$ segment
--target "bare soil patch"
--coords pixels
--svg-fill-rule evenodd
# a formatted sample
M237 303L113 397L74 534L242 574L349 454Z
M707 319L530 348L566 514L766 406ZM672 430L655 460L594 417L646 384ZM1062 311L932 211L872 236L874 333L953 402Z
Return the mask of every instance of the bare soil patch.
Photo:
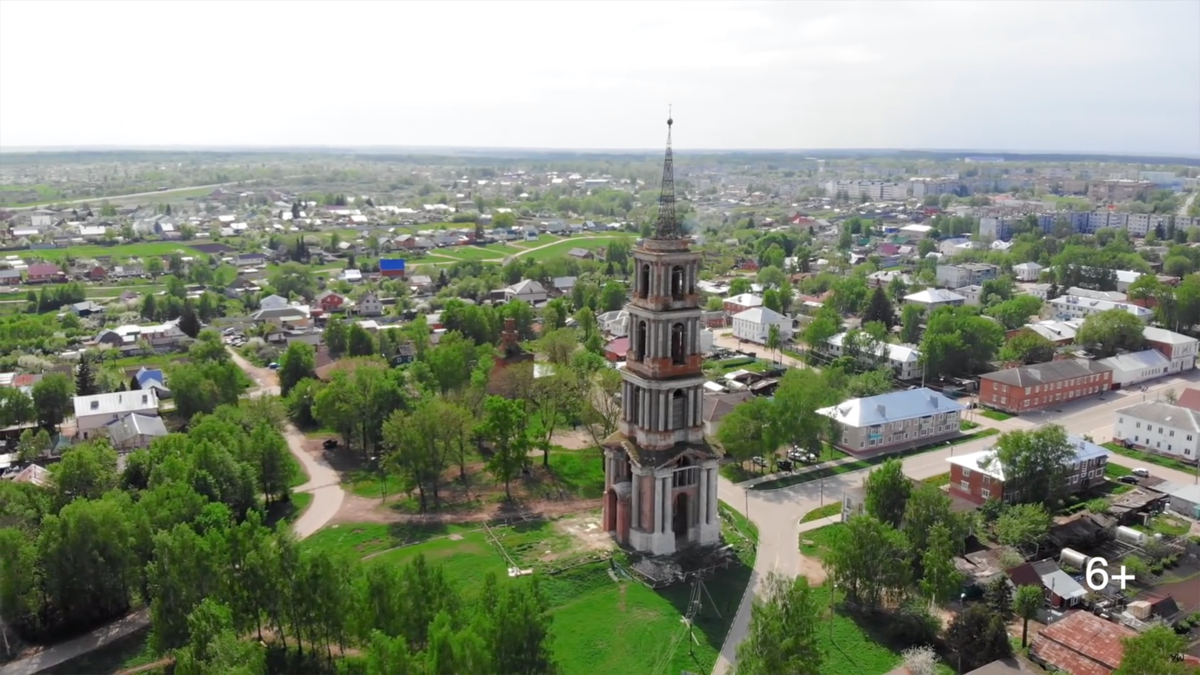
M806 556L798 553L798 572L808 580L811 586L819 586L825 582L827 575L822 562L818 559Z
M577 542L582 551L608 551L614 548L614 541L603 529L601 522L601 513L597 511L579 513L559 519L554 524L557 529L572 536Z
M581 427L577 429L568 429L556 431L551 438L551 442L564 448L574 450L582 450L592 448L596 445L590 433Z

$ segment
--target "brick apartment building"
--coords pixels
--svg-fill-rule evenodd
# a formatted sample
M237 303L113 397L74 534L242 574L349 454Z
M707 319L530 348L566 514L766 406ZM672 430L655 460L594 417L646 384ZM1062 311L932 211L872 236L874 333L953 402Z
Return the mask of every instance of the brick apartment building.
M945 460L951 464L949 490L951 494L978 504L994 499L1012 503L1020 503L1022 495L1019 486L1006 484L1005 471L993 447L974 453L950 457ZM1109 452L1102 447L1076 436L1068 436L1069 440L1076 450L1066 480L1068 493L1074 493L1103 483Z
M980 376L979 403L985 407L1016 414L1048 408L1080 398L1104 392L1112 388L1113 374L1112 368L1098 362L1080 359L1056 361L1002 370Z
M1168 373L1174 373L1193 369L1196 365L1196 360L1200 350L1200 341L1195 338L1156 327L1146 327L1143 332L1147 347L1152 348L1158 351L1171 361Z

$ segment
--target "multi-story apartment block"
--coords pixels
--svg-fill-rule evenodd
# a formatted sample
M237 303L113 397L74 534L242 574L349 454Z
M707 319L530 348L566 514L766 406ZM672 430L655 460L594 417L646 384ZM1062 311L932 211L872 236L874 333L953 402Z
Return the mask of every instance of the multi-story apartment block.
M908 179L908 190L912 197L920 199L929 195L958 194L962 189L962 184L960 180L953 178L946 178L919 177Z
M1050 234L1060 219L1065 219L1074 233L1092 234L1103 228L1126 229L1131 235L1142 237L1159 227L1166 229L1174 222L1176 228L1186 229L1194 225L1200 226L1200 218L1195 219L1182 216L1173 217L1166 214L1139 214L1100 210L1091 212L1083 211L1046 212L1035 214L1043 234ZM1022 222L1024 215L1001 216L990 213L979 218L979 237L997 240L1008 240Z
M1128 201L1140 197L1145 198L1154 189L1154 185L1149 181L1119 179L1099 181L1092 183L1089 188L1089 197L1110 202Z
M1062 360L1002 370L980 376L979 404L995 409L1016 414L1047 408L1080 398L1108 391L1112 385L1112 369L1097 362L1080 359Z
M1144 323L1149 323L1154 314L1152 310L1132 304L1092 298L1083 298L1072 295L1064 295L1048 301L1055 316L1059 318L1085 318L1093 314L1116 309L1120 309L1134 315Z
M925 387L864 398L851 399L835 406L819 409L817 413L833 419L838 425L840 433L835 446L852 453L874 454L935 443L956 436L960 433L960 416L963 406L941 394Z
M827 193L832 196L840 192L845 192L851 200L863 199L898 201L907 199L908 186L889 182L877 181L854 181L838 180L827 182L825 186Z
M1158 351L1171 361L1168 373L1175 373L1195 369L1197 357L1200 352L1200 341L1195 338L1159 328L1147 326L1142 332L1148 346Z
M981 285L983 282L997 278L999 269L997 266L985 263L966 263L958 265L937 265L937 283L951 289L956 289L971 285Z
M1020 486L1007 474L994 447L979 452L950 457L945 460L951 464L949 489L951 494L980 505L989 500L997 500L1009 503L1020 503L1024 497L1040 498L1033 495L1024 495ZM1106 449L1077 436L1067 436L1076 452L1069 462L1062 486L1068 494L1088 489L1104 482L1109 453Z
M923 372L920 361L920 352L915 345L907 344L882 343L877 345L874 355L866 354L860 354L860 358L877 363L887 362L896 373L897 378L903 380L913 380L919 378ZM834 358L843 356L845 352L845 339L848 334L844 332L833 336L823 346L820 350Z
M1182 459L1188 462L1196 462L1200 454L1200 413L1187 408L1162 401L1148 401L1117 410L1112 439L1152 452Z

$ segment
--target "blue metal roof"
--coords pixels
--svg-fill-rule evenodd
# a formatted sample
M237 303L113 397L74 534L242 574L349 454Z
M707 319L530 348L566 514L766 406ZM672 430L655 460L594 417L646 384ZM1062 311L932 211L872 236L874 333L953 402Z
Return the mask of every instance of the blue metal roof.
M380 271L405 271L405 259L382 259L379 261Z

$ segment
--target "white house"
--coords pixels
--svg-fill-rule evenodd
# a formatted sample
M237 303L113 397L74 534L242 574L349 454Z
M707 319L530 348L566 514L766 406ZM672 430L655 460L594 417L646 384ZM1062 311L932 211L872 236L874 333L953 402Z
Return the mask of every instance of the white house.
M614 310L597 315L598 324L603 333L614 338L625 337L629 336L629 316L627 311L623 310Z
M1143 335L1148 345L1158 350L1171 360L1169 373L1174 373L1189 370L1195 368L1197 356L1200 351L1200 341L1195 338L1157 327L1148 326L1143 331Z
M971 285L957 288L955 292L961 295L965 298L965 305L978 306L982 304L983 287L979 285Z
M360 270L352 268L348 268L343 271L339 277L340 280L352 283L360 283L364 280Z
M526 279L504 289L505 301L521 300L530 304L534 304L542 302L546 300L548 296L547 292L543 286L537 281Z
M886 360L891 367L896 370L898 379L905 380L916 379L921 376L920 353L915 345L906 344L904 345L888 343L877 345L875 362L880 362ZM821 351L829 354L836 358L844 355L844 341L848 333L842 332L830 338Z
M108 423L106 428L112 448L119 450L132 450L149 446L154 439L168 435L168 431L160 417L131 413Z
M1195 462L1200 455L1200 413L1186 408L1161 401L1148 401L1117 410L1113 433L1113 441L1124 441L1138 448L1165 455L1177 457L1189 462Z
M289 303L287 299L278 295L272 294L259 300L260 309L280 309L288 306Z
M1023 282L1037 282L1044 268L1036 262L1027 262L1016 265L1014 265L1012 269L1017 280Z
M1098 363L1109 366L1113 369L1112 378L1113 388L1127 387L1168 374L1172 361L1155 349L1148 349L1138 352L1123 354L1098 360Z
M740 312L732 317L734 338L760 344L766 344L771 325L778 326L781 340L785 342L792 338L792 320L766 307L757 307Z
M77 435L84 440L100 435L107 436L106 426L127 415L135 413L148 416L157 416L159 404L157 394L153 389L146 390L115 392L86 396L77 396L73 398L74 411L77 422Z
M951 291L943 289L932 288L904 296L905 303L921 306L927 311L943 306L961 306L967 301L963 296Z
M964 406L941 394L926 388L916 388L864 398L851 399L834 406L817 410L817 414L825 416L837 422L840 432L838 440L834 443L837 447L854 452L877 452L887 449L895 450L929 444L957 436L960 432L960 415Z
M356 304L356 308L359 315L366 316L382 316L383 312L383 304L377 295L373 292L368 291L359 298Z
M1121 309L1135 316L1144 323L1148 323L1153 317L1153 311L1136 305L1101 299L1086 298L1070 295L1065 295L1048 301L1056 316L1068 318L1085 318L1093 314L1114 309Z

